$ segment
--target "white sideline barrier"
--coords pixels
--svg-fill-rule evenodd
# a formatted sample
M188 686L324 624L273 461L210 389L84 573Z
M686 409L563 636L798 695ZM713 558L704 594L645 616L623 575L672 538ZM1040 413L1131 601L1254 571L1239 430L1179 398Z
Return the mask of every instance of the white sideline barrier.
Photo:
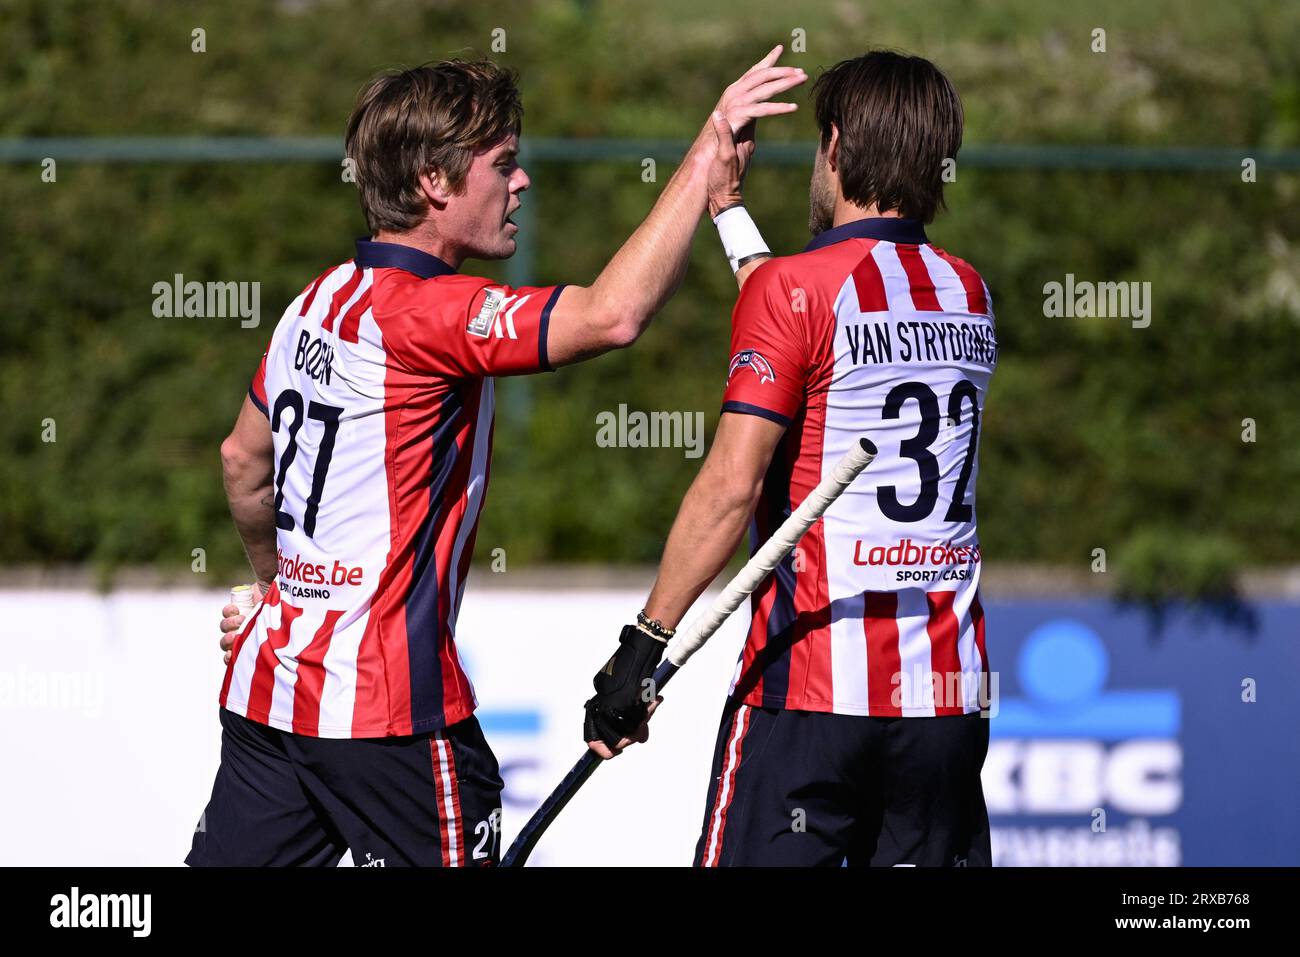
M0 591L0 753L5 783L0 798L0 865L179 865L209 794L219 755L218 696L223 673L216 624L229 588L189 591ZM507 776L502 848L581 754L581 704L591 693L591 677L616 646L617 634L645 600L645 592L476 590L471 582L463 605L457 640L479 696L481 721ZM529 865L684 865L690 862L703 817L709 765L721 707L749 617L742 607L674 680L654 721L650 744L635 746L596 774L546 834Z

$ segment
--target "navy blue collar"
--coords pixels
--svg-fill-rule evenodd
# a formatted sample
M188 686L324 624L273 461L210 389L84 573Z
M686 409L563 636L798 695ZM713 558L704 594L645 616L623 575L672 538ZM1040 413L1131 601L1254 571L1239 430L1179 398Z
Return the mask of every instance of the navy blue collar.
M856 220L825 231L813 238L804 251L811 251L849 239L864 238L900 244L928 244L923 223L917 219L881 217Z
M394 243L380 242L362 238L356 240L355 264L360 268L397 268L405 270L425 279L457 273L455 269L439 258L410 246Z

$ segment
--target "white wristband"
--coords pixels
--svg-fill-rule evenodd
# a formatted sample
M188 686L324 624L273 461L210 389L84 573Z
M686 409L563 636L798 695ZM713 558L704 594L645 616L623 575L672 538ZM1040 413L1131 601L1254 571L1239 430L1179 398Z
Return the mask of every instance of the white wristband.
M712 220L716 226L726 255L734 273L738 271L742 262L756 255L770 255L770 251L744 205L738 205L725 210Z

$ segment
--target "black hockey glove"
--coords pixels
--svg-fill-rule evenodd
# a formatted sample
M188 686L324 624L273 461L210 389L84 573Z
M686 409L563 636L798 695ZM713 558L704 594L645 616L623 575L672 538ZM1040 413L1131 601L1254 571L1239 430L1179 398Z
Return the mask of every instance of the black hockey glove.
M585 703L584 741L600 740L613 749L621 739L631 736L645 720L649 706L656 698L657 692L650 680L666 648L666 643L653 637L636 626L626 625L619 636L619 648L592 680L597 694Z

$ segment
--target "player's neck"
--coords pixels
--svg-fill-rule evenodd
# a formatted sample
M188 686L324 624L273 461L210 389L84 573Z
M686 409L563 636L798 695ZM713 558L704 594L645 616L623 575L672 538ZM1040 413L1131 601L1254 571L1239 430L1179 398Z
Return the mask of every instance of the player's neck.
M402 232L382 230L375 234L374 241L409 246L438 258L454 269L459 270L464 258L458 249L436 234L427 233L418 228Z
M879 211L874 203L865 207L850 203L839 197L836 201L832 227L838 227L848 223L871 218L903 218L898 210Z

